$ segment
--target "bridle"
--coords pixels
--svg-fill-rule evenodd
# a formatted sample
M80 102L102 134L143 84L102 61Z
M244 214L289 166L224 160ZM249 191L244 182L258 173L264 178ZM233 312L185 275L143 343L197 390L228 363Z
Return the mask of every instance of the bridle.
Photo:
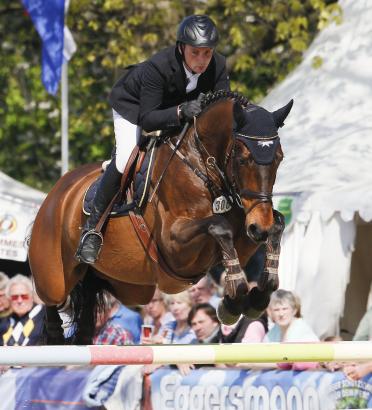
M239 141L245 145L247 140L268 142L273 141L279 138L278 134L270 137L266 136L251 136L234 132L230 145L226 151L223 168L222 170L217 163L216 158L209 153L199 136L197 130L196 118L194 116L194 127L193 136L195 144L204 165L205 171L201 171L198 167L194 167L184 155L179 151L175 152L181 160L192 169L195 174L200 178L211 192L212 197L216 198L221 194L225 196L232 206L235 204L240 208L244 210L246 214L250 213L257 205L264 203L272 204L272 192L262 191L256 191L245 189L240 190L236 182L236 170L234 166L234 162L236 149L236 142ZM248 209L244 209L242 198L256 200ZM173 151L177 148L170 140L166 141Z
M219 167L215 157L210 154L199 137L196 125L196 120L194 117L194 133L193 133L195 144L204 163L207 177L209 183L206 184L210 189L213 196L217 195L215 191L219 191L225 193L227 198L233 203L234 203L240 208L245 209L242 202L242 198L255 200L253 204L247 209L244 210L246 214L250 213L257 205L264 203L272 204L273 192L261 191L253 191L246 188L240 190L236 181L236 170L234 166L235 160L236 142L239 141L246 145L245 140L259 141L266 142L275 140L279 138L278 134L271 137L265 136L251 136L238 133L233 134L232 142L228 148L225 157L223 169ZM216 178L213 175L213 170L218 178L221 182L222 187L214 186ZM200 177L200 173L196 174Z

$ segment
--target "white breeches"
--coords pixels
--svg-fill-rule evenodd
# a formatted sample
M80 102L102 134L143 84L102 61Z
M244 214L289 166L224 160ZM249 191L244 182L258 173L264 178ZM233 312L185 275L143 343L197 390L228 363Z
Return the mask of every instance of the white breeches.
M116 162L115 160L116 167L119 172L123 173L124 170L131 153L141 135L141 127L130 122L123 118L120 114L113 110L114 129L116 145Z

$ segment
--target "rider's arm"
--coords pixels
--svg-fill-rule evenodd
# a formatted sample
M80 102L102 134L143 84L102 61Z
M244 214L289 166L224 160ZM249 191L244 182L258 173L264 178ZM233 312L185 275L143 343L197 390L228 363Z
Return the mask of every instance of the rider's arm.
M166 79L153 64L149 62L144 68L142 82L140 97L140 107L139 122L143 129L148 132L161 129L167 129L173 127L180 126L180 121L177 112L177 105L163 109L160 108L163 102L163 96L166 83Z

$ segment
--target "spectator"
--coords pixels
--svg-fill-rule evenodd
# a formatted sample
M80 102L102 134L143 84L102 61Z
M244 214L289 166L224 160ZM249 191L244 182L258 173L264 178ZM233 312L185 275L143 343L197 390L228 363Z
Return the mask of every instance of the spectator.
M0 345L2 345L2 337L3 333L7 330L8 324L8 317L9 317L11 313L10 302L5 293L6 286L9 281L8 277L4 272L0 272Z
M191 309L191 300L188 290L180 293L172 295L168 295L166 299L167 304L175 320L167 323L163 326L164 338L164 343L179 344L188 344L196 341L196 335L188 323L188 316Z
M355 334L353 338L353 341L372 341L372 307L370 307L366 312L359 323Z
M33 290L31 281L28 277L18 274L9 280L6 289L6 294L10 301L10 306L12 310L12 314L9 318L7 330L2 336L4 345L37 345L42 334L45 312L43 306L39 304L35 304L33 300Z
M215 308L211 305L207 303L201 303L192 307L189 314L188 318L188 322L195 333L198 343L218 343L220 339L220 327Z
M178 294L172 295L168 295L166 298L166 302L175 319L167 323L160 329L158 342L167 344L189 344L197 341L194 331L191 328L188 322L188 317L191 307L191 299L187 290ZM187 375L195 366L191 364L177 364L176 366L182 375ZM144 374L149 374L160 367L160 365L146 365L143 370Z
M162 292L157 288L151 300L145 307L145 311L146 315L144 320L145 324L153 326L153 334L149 337L143 337L142 335L141 343L145 344L158 343L162 343L163 339L163 335L159 332L165 324L169 322L174 320L173 315L168 310L164 300L164 296Z
M286 290L279 289L271 295L271 297L269 306L271 317L274 323L274 325L266 335L264 341L271 342L310 342L319 341L319 339L310 327L301 317L301 308L299 298L291 292ZM279 367L283 369L304 370L315 368L317 367L317 363L307 362L309 363L288 363L278 364Z
M206 303L211 304L216 310L221 299L217 295L217 288L215 283L209 275L205 275L199 282L192 286L189 290L191 298L193 305L197 304Z
M256 319L251 319L245 316L241 316L237 323L233 325L221 325L221 343L258 343L262 342L268 329L268 323L267 314L265 313Z
M121 320L118 320L115 316L120 307L119 303L115 297L108 293L105 293L105 304L106 308L104 312L100 312L97 316L96 329L96 335L93 340L93 344L125 345L133 343L133 336L130 332L122 326Z
M141 334L141 328L143 321L142 316L137 312L125 306L116 300L116 304L113 308L112 313L110 320L116 324L118 324L123 328L127 330L132 334L134 343L139 343Z
M349 379L354 380L358 380L372 373L372 361L371 361L363 363L353 364L352 364L344 366L343 370L345 374Z
M328 370L333 372L334 371L342 370L346 363L344 362L339 362L333 361L331 362L322 362L321 361L320 366ZM344 340L339 336L334 335L332 336L328 336L323 339L323 342L338 342Z

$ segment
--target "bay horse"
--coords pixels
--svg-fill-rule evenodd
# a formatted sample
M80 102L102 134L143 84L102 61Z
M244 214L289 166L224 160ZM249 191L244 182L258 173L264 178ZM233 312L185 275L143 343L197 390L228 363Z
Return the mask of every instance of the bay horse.
M151 203L147 202L142 209L143 217L164 261L172 274L166 274L149 257L128 217L109 218L105 226L104 241L99 258L93 266L80 263L74 258L85 216L82 211L82 200L87 189L101 173L101 164L88 164L66 173L55 185L41 206L34 222L29 245L29 260L37 293L47 306L46 329L49 343L63 343L63 335L57 309L70 296L76 331L72 342L76 344L90 344L93 336L96 310L102 300L102 291L106 289L125 305L147 304L151 299L157 285L164 293L177 293L187 289L209 271L222 263L227 272L224 298L218 309L220 321L233 324L242 314L253 315L267 307L269 294L278 287L277 278L269 274L261 284L250 291L242 269L260 244L270 239L275 231L282 230L282 222L273 209L271 198L277 169L283 157L278 131L291 109L293 100L273 113L253 104L239 94L226 91L219 91L205 95L202 104L203 110L179 142L178 134L159 144L150 184ZM221 197L229 203L223 214L218 209ZM168 161L177 147L176 155ZM161 183L154 189L162 174Z

